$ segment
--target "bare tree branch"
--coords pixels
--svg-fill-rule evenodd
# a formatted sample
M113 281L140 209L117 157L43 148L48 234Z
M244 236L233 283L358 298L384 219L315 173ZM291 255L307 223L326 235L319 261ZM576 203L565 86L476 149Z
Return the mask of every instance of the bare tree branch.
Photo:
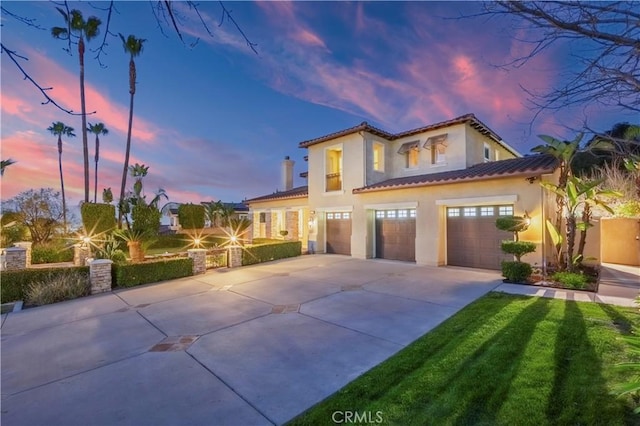
M222 1L218 1L221 7L223 12L221 21L219 26L222 26L225 16L233 23L237 30L243 37L247 46L257 55L258 53L256 49L257 44L250 41L244 32L241 28L237 23L231 14L231 12L227 9Z
M3 6L0 6L1 12L6 15L15 19L24 24L39 30L47 30L47 28L43 27L36 23L37 20L34 18L27 18L13 13L8 10Z
M92 49L93 52L96 52L96 56L94 57L102 68L106 68L106 65L102 63L101 58L102 53L106 56L105 48L108 46L107 39L108 36L116 36L114 33L110 32L110 26L112 15L112 13L115 8L113 0L111 0L107 8L102 8L95 6L91 6L99 10L107 11L107 19L105 24L103 28L104 30L104 36L101 44L96 49Z
M64 112L71 115L81 115L81 113L74 113L72 110L66 109L58 104L55 100L50 97L47 92L53 88L51 87L43 87L38 84L24 69L17 60L17 58L29 61L27 58L18 54L14 51L6 48L4 44L0 43L1 53L5 53L23 74L23 79L31 82L42 94L45 97L46 101L42 102L41 105L51 104L59 109ZM95 114L95 110L94 112L87 113L87 115Z

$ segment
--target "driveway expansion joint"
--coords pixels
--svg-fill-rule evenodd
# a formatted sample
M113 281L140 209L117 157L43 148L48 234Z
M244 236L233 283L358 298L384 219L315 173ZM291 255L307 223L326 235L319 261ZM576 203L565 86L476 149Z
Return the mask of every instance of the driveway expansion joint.
M276 314L298 313L300 309L301 304L291 304L287 305L276 305L272 308L271 313Z
M149 352L168 352L185 351L201 336L197 335L184 335L182 336L169 336L164 339L149 349Z

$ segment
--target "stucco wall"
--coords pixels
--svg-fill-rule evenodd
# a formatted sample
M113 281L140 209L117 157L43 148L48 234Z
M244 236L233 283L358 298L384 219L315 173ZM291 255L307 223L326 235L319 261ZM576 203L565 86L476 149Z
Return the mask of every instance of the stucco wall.
M461 168L484 162L484 144L487 143L489 145L491 152L490 156L492 161L496 161L496 150L498 154L497 160L502 160L515 157L514 155L499 144L494 140L486 136L481 134L469 125L465 123L467 151L466 165Z

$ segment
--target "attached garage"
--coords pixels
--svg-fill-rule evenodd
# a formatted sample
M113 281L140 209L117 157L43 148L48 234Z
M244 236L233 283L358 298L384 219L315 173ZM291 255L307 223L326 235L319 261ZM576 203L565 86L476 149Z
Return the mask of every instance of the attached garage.
M326 253L351 255L351 212L326 212Z
M447 264L451 265L478 268L500 270L502 260L512 260L512 256L504 254L500 249L501 241L513 239L513 234L496 228L495 224L497 216L513 216L513 205L497 205L495 206L479 206L447 207Z
M398 209L396 210L380 210L376 211L376 219L375 223L376 233L376 244L375 249L377 258L407 261L415 261L416 213L416 209Z

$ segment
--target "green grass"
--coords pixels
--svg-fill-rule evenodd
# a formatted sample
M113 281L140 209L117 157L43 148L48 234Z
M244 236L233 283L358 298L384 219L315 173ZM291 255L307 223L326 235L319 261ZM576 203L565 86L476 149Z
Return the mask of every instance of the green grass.
M610 393L614 385L627 380L626 373L612 366L617 363L633 359L626 344L619 338L640 323L640 317L636 311L606 305L490 293L467 307L432 331L294 420L289 425L308 425L333 424L332 414L338 410L369 414L374 422L379 411L384 424L405 425L607 425L640 424L640 419L632 414L633 404L630 399L620 399Z

